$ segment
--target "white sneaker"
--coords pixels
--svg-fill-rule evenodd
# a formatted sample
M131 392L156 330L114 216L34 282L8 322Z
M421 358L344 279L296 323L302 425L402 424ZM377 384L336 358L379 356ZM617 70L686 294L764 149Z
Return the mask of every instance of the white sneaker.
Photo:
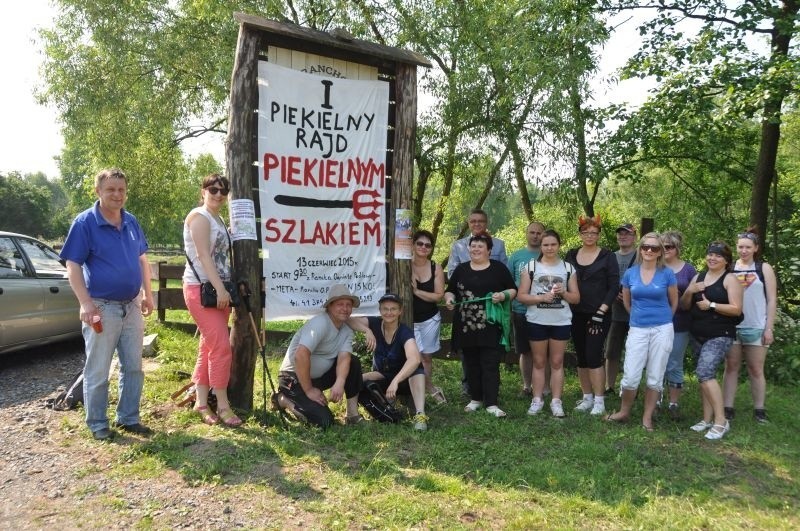
M467 412L474 412L478 410L483 405L481 401L478 401L472 400L465 406L464 411Z
M725 425L714 425L705 433L705 438L711 440L717 440L722 439L725 434L730 430L730 423L726 420Z
M702 419L694 425L689 428L692 430L698 432L703 432L707 430L713 426L713 422L706 422Z
M531 402L529 409L527 410L527 414L533 416L537 414L542 411L544 404L542 400L538 398L534 398Z
M560 418L566 417L565 416L561 400L559 399L552 399L550 405L550 407L553 417Z
M601 415L605 415L606 411L604 404L605 403L595 402L590 412L590 415L596 416Z
M592 410L594 406L594 399L583 399L578 402L578 404L575 408L576 411L581 411L586 412Z
M486 412L493 416L498 418L502 418L507 416L505 412L498 407L496 406L490 406L486 408Z

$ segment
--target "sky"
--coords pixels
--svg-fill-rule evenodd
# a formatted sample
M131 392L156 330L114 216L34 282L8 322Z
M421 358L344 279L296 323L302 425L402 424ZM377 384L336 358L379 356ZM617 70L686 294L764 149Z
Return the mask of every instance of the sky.
M35 101L34 90L41 87L39 72L42 57L36 33L37 28L50 26L55 11L47 0L26 0L25 4L8 1L0 3L0 69L4 74L4 82L0 84L0 116L4 123L0 130L0 174L15 171L23 173L43 172L51 178L59 176L55 158L60 154L63 144L56 109L42 106ZM601 54L601 80L610 77L636 48L638 36L634 22L628 22L620 26ZM638 105L643 101L650 83L643 81L628 81L618 86L598 80L595 86L595 104L625 101ZM222 135L207 138L201 138L186 147L187 152L195 155L202 152L210 152L220 159L224 151Z

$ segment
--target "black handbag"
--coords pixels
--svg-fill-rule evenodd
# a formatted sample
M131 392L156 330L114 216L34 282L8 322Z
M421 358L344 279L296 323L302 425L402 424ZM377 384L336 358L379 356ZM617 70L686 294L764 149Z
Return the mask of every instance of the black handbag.
M213 308L217 308L217 292L211 282L202 282L187 253L185 251L185 255L189 265L200 284L201 305L204 307ZM230 296L230 307L238 307L241 303L241 298L235 282L231 281L223 281L223 285ZM229 255L232 265L232 244L226 226L225 231L229 241Z

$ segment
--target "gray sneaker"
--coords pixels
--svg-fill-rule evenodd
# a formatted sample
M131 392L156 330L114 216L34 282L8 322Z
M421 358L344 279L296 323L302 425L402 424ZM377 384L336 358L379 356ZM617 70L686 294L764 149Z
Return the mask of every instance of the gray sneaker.
M419 431L427 431L427 423L429 419L425 414L421 413L417 413L413 418L414 426L414 430Z
M560 418L566 417L563 408L561 399L552 399L550 405L550 407L553 417Z
M527 414L531 416L537 415L538 413L542 411L544 404L542 400L538 398L534 398L531 403L530 407L527 411Z

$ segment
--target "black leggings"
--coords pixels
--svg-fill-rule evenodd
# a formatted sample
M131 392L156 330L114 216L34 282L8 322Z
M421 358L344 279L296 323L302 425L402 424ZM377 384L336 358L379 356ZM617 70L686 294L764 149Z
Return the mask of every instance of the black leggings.
M326 429L334 423L334 418L329 408L309 399L303 390L294 372L280 372L279 377L279 390L288 398L295 403L296 410L300 413L312 424ZM345 398L357 397L362 386L362 373L359 359L355 356L351 356L349 372L345 381ZM312 379L312 385L323 391L331 388L336 380L336 373L337 363L335 359L332 367L320 377Z
M578 368L585 368L594 369L603 367L604 363L604 355L605 341L609 331L611 322L610 314L606 314L603 321L601 334L589 334L588 327L594 314L580 313L573 313L571 324L571 334L577 357L577 364Z

